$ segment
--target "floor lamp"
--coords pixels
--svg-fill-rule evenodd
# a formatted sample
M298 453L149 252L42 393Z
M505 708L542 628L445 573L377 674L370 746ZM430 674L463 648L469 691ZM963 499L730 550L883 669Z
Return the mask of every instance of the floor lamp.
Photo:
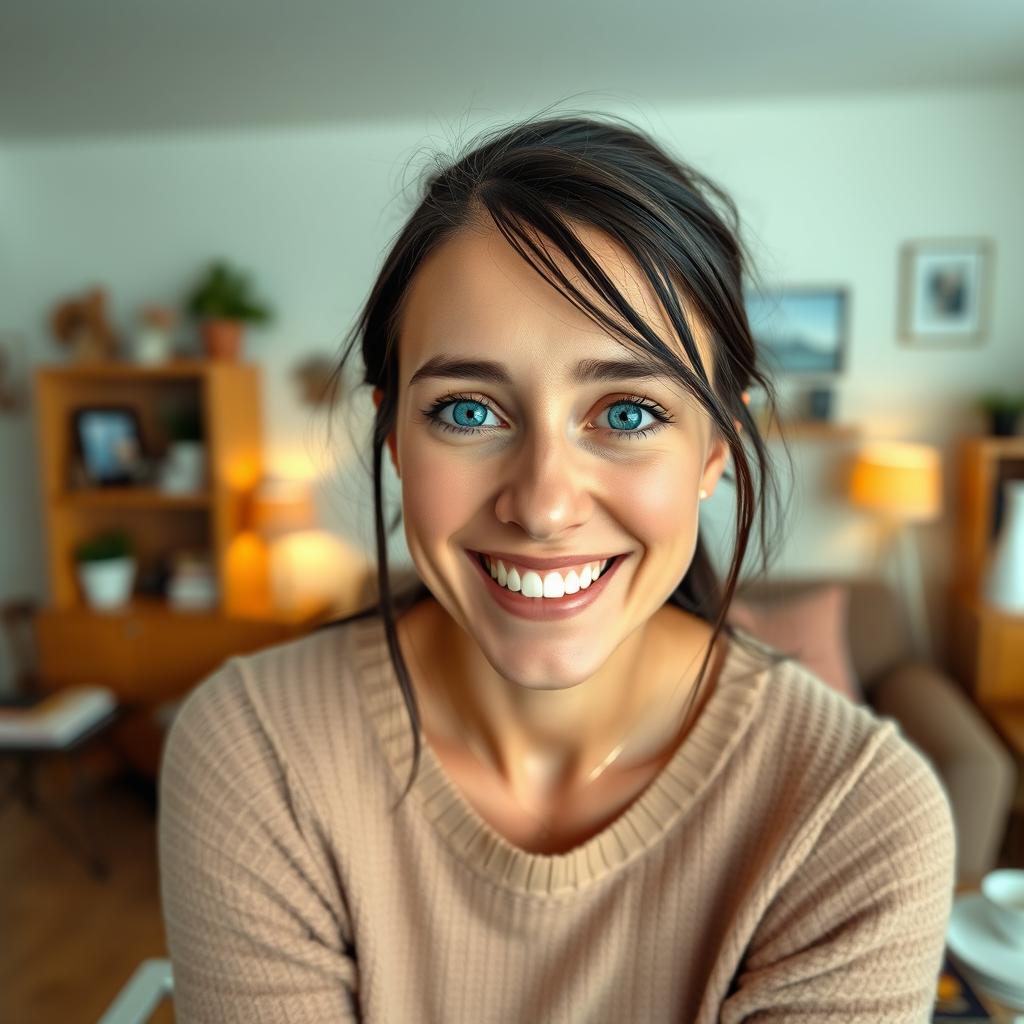
M938 450L930 446L900 442L875 442L865 447L855 455L849 479L848 494L852 503L875 512L889 527L889 536L894 537L899 561L899 574L908 612L916 654L930 660L932 652L924 595L920 556L912 524L937 520L942 515L942 484L941 459Z

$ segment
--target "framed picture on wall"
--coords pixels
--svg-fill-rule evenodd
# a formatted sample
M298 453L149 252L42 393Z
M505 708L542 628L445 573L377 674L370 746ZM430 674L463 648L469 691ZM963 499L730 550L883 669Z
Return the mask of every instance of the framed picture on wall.
M994 246L988 239L911 240L901 247L900 268L899 337L905 344L926 347L955 347L978 344L987 334Z
M753 336L764 357L765 364L774 374L823 375L838 374L843 370L847 343L848 295L846 287L828 285L816 286L785 286L766 291L747 291L744 295L744 304Z

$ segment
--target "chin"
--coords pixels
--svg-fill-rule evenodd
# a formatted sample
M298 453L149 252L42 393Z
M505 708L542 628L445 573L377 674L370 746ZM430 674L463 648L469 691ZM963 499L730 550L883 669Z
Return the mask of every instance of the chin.
M483 636L475 628L469 631L494 670L505 679L526 689L539 690L559 690L568 689L583 683L597 672L611 654L613 648L608 650L603 657L595 654L594 643L567 637L561 642L549 641L542 645L534 645L507 634Z

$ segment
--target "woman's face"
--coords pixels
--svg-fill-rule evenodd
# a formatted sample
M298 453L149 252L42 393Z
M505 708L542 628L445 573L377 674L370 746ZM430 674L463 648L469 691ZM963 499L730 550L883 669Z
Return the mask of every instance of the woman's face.
M417 571L439 603L475 640L495 670L522 685L550 689L573 685L593 675L622 641L658 611L686 573L696 548L700 488L713 492L729 451L698 404L659 369L649 380L619 372L599 378L582 372L602 361L635 362L639 357L606 333L536 273L495 229L466 229L433 251L421 264L407 294L399 340L399 390L396 427L388 442L401 483L405 534ZM588 556L621 556L593 586L595 596L579 611L563 613L591 588L560 598L501 591L476 558L481 553L555 559L560 566L577 568ZM663 339L674 335L650 286L622 249L595 230L581 230L581 237L623 294ZM595 294L565 257L550 249L565 274L592 300ZM441 361L487 362L488 370L443 369ZM711 362L705 339L697 336L709 375Z

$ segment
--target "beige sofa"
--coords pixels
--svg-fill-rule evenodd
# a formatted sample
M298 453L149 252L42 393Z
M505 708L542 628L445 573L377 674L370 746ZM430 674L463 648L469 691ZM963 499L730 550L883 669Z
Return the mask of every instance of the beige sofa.
M953 809L957 838L957 884L973 884L996 866L1017 784L1017 769L1013 758L961 686L937 666L915 659L904 607L889 585L876 580L803 579L747 584L739 593L746 599L757 603L785 598L823 583L842 583L850 593L848 631L851 659L870 706L880 715L896 720L907 738L927 757L946 788Z

